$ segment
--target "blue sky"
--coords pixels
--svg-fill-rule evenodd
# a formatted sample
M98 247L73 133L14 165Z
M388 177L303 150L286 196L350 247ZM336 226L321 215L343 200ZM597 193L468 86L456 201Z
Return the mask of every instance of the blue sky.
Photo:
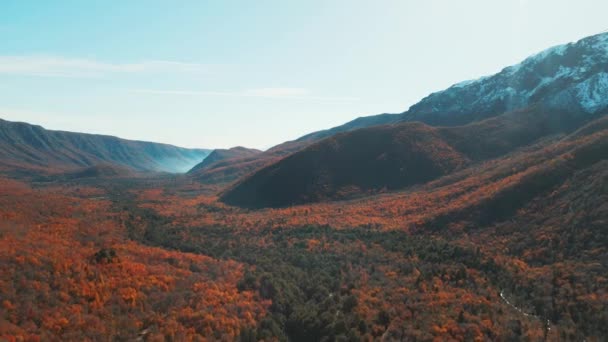
M493 73L547 47L576 40L608 29L608 1L518 0L409 1L405 0L209 1L53 1L3 0L0 8L0 118L39 124L47 128L115 135L126 138L163 142L182 146L215 148L241 145L263 149L313 131L338 125L360 116L388 112L401 112L431 92L440 90L460 81Z

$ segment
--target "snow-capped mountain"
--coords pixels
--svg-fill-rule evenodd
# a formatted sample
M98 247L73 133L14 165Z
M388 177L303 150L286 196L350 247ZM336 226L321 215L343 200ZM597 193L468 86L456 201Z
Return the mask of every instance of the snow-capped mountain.
M587 113L595 113L608 107L608 33L583 38L577 42L553 47L530 57L516 65L508 67L494 75L456 84L446 90L431 94L402 114L407 121L422 121L427 123L445 125L460 124L540 103L552 108L580 110Z
M339 133L361 128L405 121L420 121L428 124L448 126L461 125L540 103L550 108L595 113L608 108L608 32L587 37L576 42L550 48L526 59L518 64L505 68L497 74L455 84L449 88L429 95L403 113L397 114L384 114L361 117L340 126L306 135L298 140L318 140Z

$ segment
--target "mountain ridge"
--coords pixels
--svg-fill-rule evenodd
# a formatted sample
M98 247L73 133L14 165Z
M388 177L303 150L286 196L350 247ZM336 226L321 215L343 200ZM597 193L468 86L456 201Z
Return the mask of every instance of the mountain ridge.
M552 47L535 54L514 65L506 67L495 74L457 83L443 90L431 93L402 113L393 114L387 113L376 115L359 117L342 125L310 133L293 140L276 145L258 156L257 163L249 159L245 165L241 160L226 160L222 170L230 169L230 177L221 179L229 182L245 176L275 162L282 157L301 150L316 142L342 132L346 132L368 127L418 121L434 126L459 126L493 117L508 112L540 104L551 110L563 110L591 114L598 112L608 107L608 86L608 33L600 33L577 41ZM210 169L201 179L215 181ZM239 171L240 165L247 166Z
M402 113L386 113L359 117L342 125L336 126L329 129L310 133L293 141L309 140L314 137L325 137L335 133L365 127L384 124L389 124L404 121L420 121L434 125L444 125L465 124L466 121L451 122L448 120L444 121L437 118L431 120L423 116L439 112L442 116L450 116L449 111L437 109L437 104L445 100L437 98L444 96L453 99L458 95L447 93L458 89L465 90L471 87L488 87L482 83L487 82L494 77L505 76L522 78L522 83L535 82L537 86L543 81L541 76L549 77L546 74L536 75L536 79L527 79L535 77L528 75L522 75L529 66L553 54L568 64L575 62L574 57L587 57L586 63L580 65L580 69L586 69L588 63L600 61L599 66L601 70L579 70L583 75L572 74L568 75L561 69L552 70L557 77L565 77L569 76L573 78L587 76L584 80L593 79L588 83L583 85L592 87L597 86L602 87L604 92L608 91L608 32L604 32L583 38L577 41L551 47L526 58L517 64L505 67L497 73L470 80L459 82L445 89L431 93ZM582 95L591 95L581 100L591 111L596 112L608 106L608 100L601 101L592 89L585 89L589 92L582 91ZM489 104L485 109L490 115L517 109L515 106L494 111ZM534 103L527 103L519 108L525 107ZM589 56L588 51L597 51ZM504 105L495 104L496 108ZM504 82L509 84L509 79ZM595 74L597 78L592 79Z
M44 171L59 171L109 163L139 171L168 172L183 172L206 157L210 151L205 149L188 149L167 144L123 139L113 136L96 134L80 133L56 130L48 130L41 126L22 122L16 122L0 119L0 164L8 168L26 168Z
M348 132L342 132L313 144L273 164L268 165L240 180L221 194L220 199L225 203L249 208L272 207L282 207L307 203L336 200L401 189L428 182L479 162L499 157L552 135L570 133L588 122L589 118L576 112L550 110L540 105L461 126L447 127L437 127L418 122L403 122L398 124L374 126Z
M358 118L344 125L307 135L294 141L301 143L301 149L281 160L266 164L260 169L242 178L221 194L221 198L225 203L249 207L278 207L343 198L345 194L358 194L413 185L447 174L437 171L436 167L454 160L465 163L492 158L551 135L568 132L603 114L608 108L608 34L597 34L572 43L552 47L527 58L518 64L504 68L499 73L478 79L458 83L440 92L432 93L403 113ZM408 142L408 133L434 146L426 150L414 142ZM399 170L417 168L419 163L425 164L423 174L399 174ZM376 145L380 134L388 134L392 139ZM368 142L376 149L364 157L354 153L369 150ZM402 151L387 155L396 146L400 146ZM378 169L361 173L361 169L366 169L371 165ZM418 156L411 159L402 159L411 154ZM448 173L454 171L457 167L444 169ZM299 183L297 191L289 187ZM388 163L381 162L380 158L388 158ZM417 122L424 126L408 125Z
M250 157L262 153L262 151L255 149L246 148L241 146L237 146L227 149L214 149L204 160L193 167L186 173L190 174L194 174L199 173L205 170L213 167L213 165L223 160L229 159Z

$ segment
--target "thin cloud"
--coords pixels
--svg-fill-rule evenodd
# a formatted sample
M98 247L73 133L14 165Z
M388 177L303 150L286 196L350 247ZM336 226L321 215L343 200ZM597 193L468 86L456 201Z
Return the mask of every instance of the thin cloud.
M124 73L153 73L178 72L189 73L206 71L206 67L201 64L177 62L173 61L152 60L133 63L112 63L89 59L57 57L53 56L0 56L0 74L6 74L49 77L68 77L81 78L102 77L109 74Z
M132 89L133 92L148 94L167 95L203 96L216 96L239 97L264 98L294 100L302 100L338 102L352 102L360 100L354 97L313 96L308 90L303 88L256 88L239 91L204 91L182 90L166 90L144 89Z

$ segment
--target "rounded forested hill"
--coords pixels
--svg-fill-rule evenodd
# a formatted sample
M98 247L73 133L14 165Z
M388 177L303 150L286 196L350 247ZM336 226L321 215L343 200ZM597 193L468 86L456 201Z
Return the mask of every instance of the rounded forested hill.
M466 158L446 143L434 128L418 123L409 123L392 126L380 126L336 135L313 145L257 172L239 183L223 194L222 199L226 203L249 207L277 207L347 196L352 193L382 188L394 189L430 180L459 168L466 163Z

